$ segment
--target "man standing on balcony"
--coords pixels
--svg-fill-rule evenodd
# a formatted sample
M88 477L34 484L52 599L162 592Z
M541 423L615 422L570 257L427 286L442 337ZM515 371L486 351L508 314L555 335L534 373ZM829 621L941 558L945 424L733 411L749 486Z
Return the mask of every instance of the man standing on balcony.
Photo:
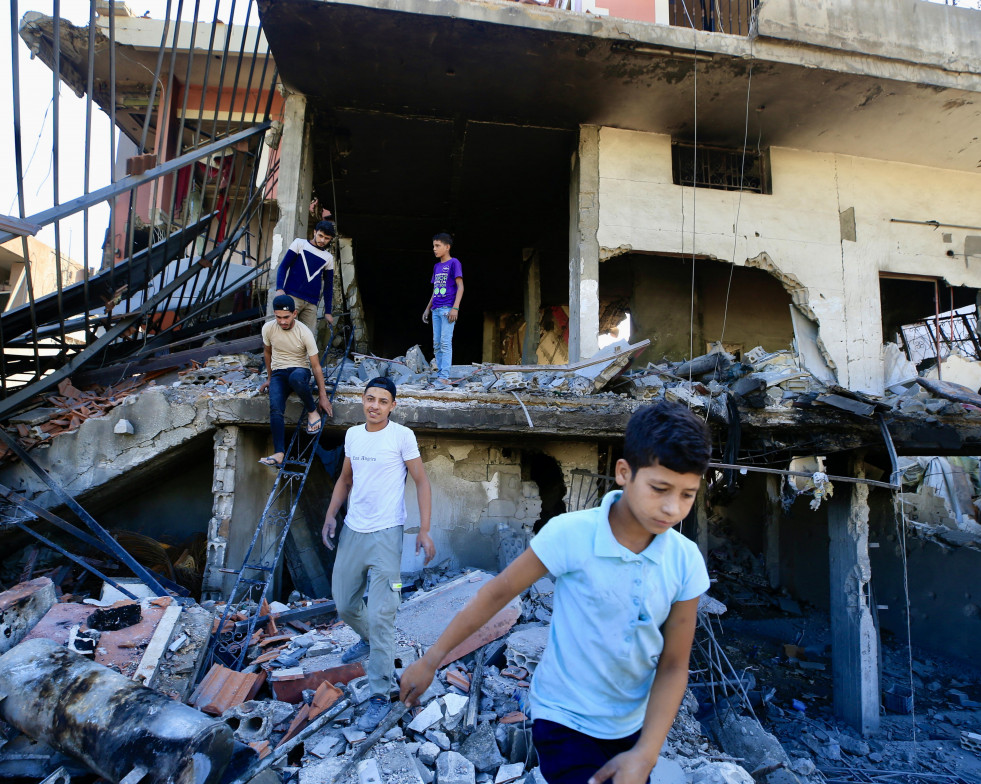
M332 314L334 259L328 248L336 233L334 224L327 220L320 220L316 225L312 240L297 238L291 244L278 267L276 283L276 295L291 295L297 306L297 318L310 329L313 334L317 335L316 322L320 299L324 297L325 317L329 325L335 323Z

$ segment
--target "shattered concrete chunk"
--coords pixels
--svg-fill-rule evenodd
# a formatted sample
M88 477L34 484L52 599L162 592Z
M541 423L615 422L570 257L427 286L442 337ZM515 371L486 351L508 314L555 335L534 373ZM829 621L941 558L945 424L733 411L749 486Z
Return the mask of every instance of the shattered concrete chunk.
M435 777L435 772L418 759L415 759L416 768L424 784L433 784Z
M449 751L440 755L437 761L437 784L476 784L476 775L474 766L469 760L459 753L453 751Z
M273 729L273 707L265 701L259 701L251 700L232 707L225 711L220 718L231 727L236 740L247 744L268 739Z
M417 755L420 761L422 761L425 765L432 766L435 762L441 751L440 747L431 741L427 741L420 746Z
M691 771L691 784L753 784L754 780L746 770L735 763L727 762L709 762Z
M445 707L445 712L447 717L453 717L459 714L466 708L469 698L465 696L453 693L448 693L443 696L443 703Z
M525 767L522 761L517 763L502 765L498 770L494 780L494 784L509 784L514 781L523 776Z
M482 773L497 769L506 762L498 748L494 729L490 723L483 723L460 745L460 753L472 763L476 770Z
M680 764L676 761L662 756L660 756L651 775L649 784L686 784L686 775Z
M423 733L434 724L443 718L442 708L438 700L433 700L408 724L408 729L416 732Z
M435 745L440 749L445 751L451 749L451 743L449 738L446 733L438 730L428 730L425 734L426 739Z
M361 761L357 764L357 768L360 784L382 784L382 779L376 759L367 759Z
M352 744L362 741L367 737L367 733L353 726L343 727L341 731L345 739Z
M514 632L508 637L506 655L507 661L511 666L522 667L532 673L541 659L548 640L549 626L536 626L522 629Z

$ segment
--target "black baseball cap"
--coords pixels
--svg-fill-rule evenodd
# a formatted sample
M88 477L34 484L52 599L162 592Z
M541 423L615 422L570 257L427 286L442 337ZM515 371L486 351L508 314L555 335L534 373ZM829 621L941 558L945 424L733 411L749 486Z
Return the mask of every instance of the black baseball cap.
M365 390L372 387L381 388L390 392L393 400L396 398L396 385L391 379L384 377L375 377L366 383Z
M292 312L296 311L296 305L294 300L291 296L284 294L275 297L273 301L273 311L286 310Z

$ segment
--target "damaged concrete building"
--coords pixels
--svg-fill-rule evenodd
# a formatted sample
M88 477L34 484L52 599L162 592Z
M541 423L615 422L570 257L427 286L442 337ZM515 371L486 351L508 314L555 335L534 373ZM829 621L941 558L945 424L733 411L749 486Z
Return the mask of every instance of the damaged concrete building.
M716 463L683 533L697 541L717 582L710 593L733 608L772 604L827 631L827 647L809 658L827 661L835 715L864 737L878 733L883 699L914 687L884 663L882 637L971 661L981 643L978 500L981 495L981 341L976 328L981 257L981 108L981 12L921 0L654 4L650 8L471 0L258 0L258 13L281 91L265 112L281 123L269 143L279 180L249 224L262 240L241 265L257 270L311 228L310 201L330 208L339 228L334 300L348 331L330 332L334 407L295 510L273 599L330 597L331 556L318 541L345 428L362 421L361 387L372 375L389 375L400 387L394 419L414 429L434 492L433 531L438 557L427 571L407 545L402 566L408 582L432 589L434 573L500 569L556 514L594 504L608 487L629 414L650 400L681 400L708 419L717 442ZM151 536L194 563L191 591L203 602L228 598L277 478L256 460L269 452L268 403L258 392L261 364L258 324L229 337L81 372L42 405L9 412L9 433L34 440L30 454L61 488L132 549ZM449 391L430 388L430 328L418 319L426 299L432 234L451 230L466 278ZM10 459L0 467L0 484L43 509L64 512L64 500L28 464ZM91 384L130 384L121 394L100 393L98 414L61 427ZM4 585L16 583L32 539L10 528ZM21 34L52 67L52 20L33 18ZM84 73L84 56L66 43L60 53L62 72ZM130 136L139 136L136 84L117 101L131 100ZM789 659L807 661L807 641L785 639ZM548 619L547 607L530 599L522 620ZM188 122L221 117L221 97ZM252 306L265 300L264 270L250 290ZM439 695L449 725L460 707ZM410 496L407 543L418 529Z

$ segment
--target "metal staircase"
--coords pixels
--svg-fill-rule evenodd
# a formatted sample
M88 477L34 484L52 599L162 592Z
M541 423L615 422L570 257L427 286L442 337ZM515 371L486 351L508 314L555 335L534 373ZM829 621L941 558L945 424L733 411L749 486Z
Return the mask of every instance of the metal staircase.
M202 672L206 672L212 664L219 663L234 670L242 668L276 570L282 557L291 525L305 484L315 457L323 427L314 435L307 435L303 426L305 411L300 417L240 569L220 570L237 576L209 645ZM325 381L333 404L342 371L351 351L355 331L347 327L348 333L344 355L331 379ZM242 611L243 607L249 607L247 623L232 617ZM333 328L321 362L322 366L333 340Z

